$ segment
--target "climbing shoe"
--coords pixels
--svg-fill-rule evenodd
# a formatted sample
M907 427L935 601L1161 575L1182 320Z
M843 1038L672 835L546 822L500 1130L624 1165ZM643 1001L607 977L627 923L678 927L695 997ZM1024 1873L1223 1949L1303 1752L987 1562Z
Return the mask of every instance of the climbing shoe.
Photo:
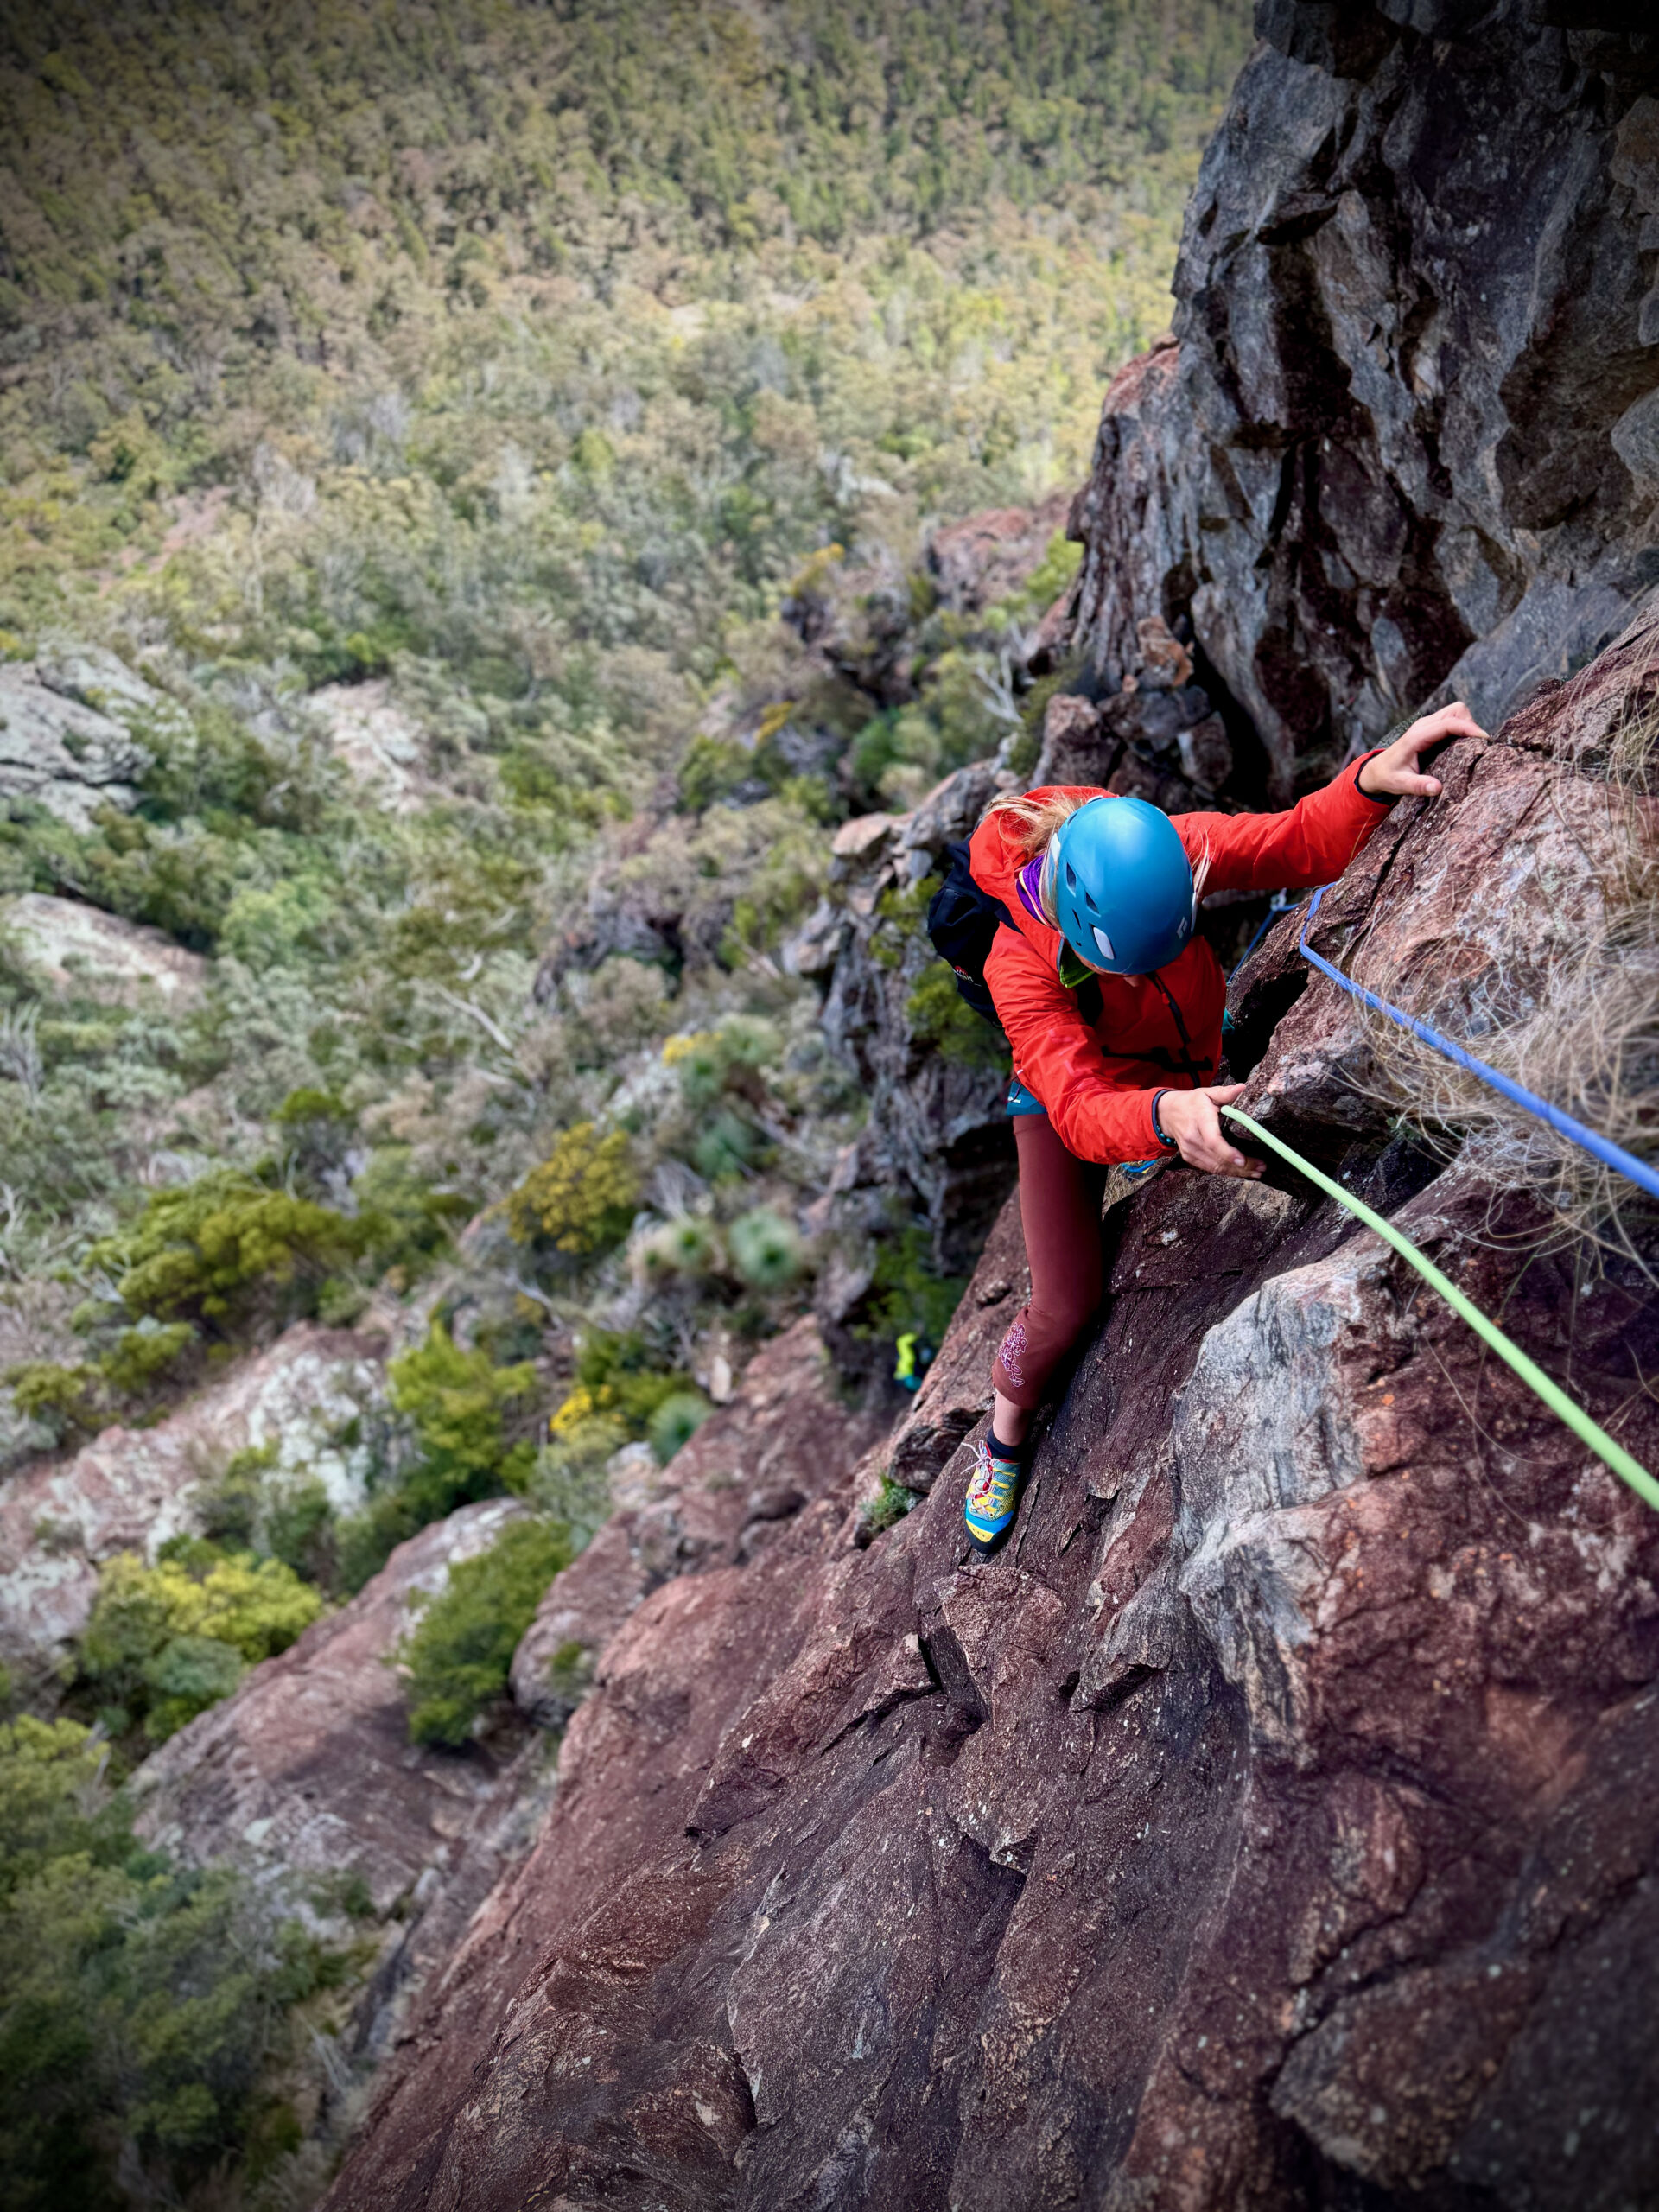
M1000 1447L994 1452L990 1439L982 1439L975 1448L975 1459L968 1485L963 1516L970 1540L982 1556L989 1557L995 1553L1015 1519L1023 1474L1019 1456L1005 1454Z

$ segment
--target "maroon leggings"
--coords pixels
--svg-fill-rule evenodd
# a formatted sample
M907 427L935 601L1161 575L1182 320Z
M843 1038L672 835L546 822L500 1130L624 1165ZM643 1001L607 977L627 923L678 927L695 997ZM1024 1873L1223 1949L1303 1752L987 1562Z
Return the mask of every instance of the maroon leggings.
M1067 1150L1046 1115L1025 1115L1014 1117L1022 1229L1032 1282L1032 1299L1008 1327L991 1370L994 1386L1017 1407L1031 1411L1041 1404L1048 1381L1100 1305L1103 1289L1100 1208L1105 1171L1079 1160Z

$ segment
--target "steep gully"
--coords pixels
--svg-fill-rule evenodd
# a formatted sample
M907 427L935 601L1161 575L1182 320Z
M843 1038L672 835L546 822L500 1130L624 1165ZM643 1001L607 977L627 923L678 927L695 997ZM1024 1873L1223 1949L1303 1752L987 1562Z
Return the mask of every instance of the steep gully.
M1659 2193L1659 2099L1646 2002L1659 1948L1651 1797L1659 1770L1659 1524L1334 1208L1278 1170L1249 1187L1168 1172L1108 1208L1111 1300L1041 1440L1016 1541L988 1567L965 1558L959 1496L995 1341L1023 1289L1017 1212L1003 1205L916 1408L892 1438L837 1402L809 1322L761 1356L745 1391L553 1586L515 1670L515 1695L545 1721L570 1710L556 1662L592 1652L592 1686L568 1724L552 1808L403 2024L331 2205L734 2207L1624 2206ZM1605 752L1619 721L1654 709L1658 632L1643 614L1659 478L1658 109L1651 40L1597 12L1414 0L1357 10L1271 1L1189 218L1175 339L1116 379L1075 521L1085 564L1040 645L1065 675L1039 766L1182 803L1282 797L1443 686L1469 696L1497 738L1451 751L1439 805L1402 805L1325 903L1320 942L1458 1009L1477 995L1524 921L1595 924L1609 861ZM1368 1043L1350 1004L1278 931L1236 979L1236 1052L1250 1110L1401 1224L1651 1465L1659 1459L1654 1305L1634 1269L1584 1295L1566 1256L1535 1255L1545 1214L1402 1138L1368 1088ZM924 1052L907 1026L907 974L869 957L881 891L914 883L1007 771L986 763L906 817L843 830L836 899L799 955L827 983L826 1023L868 1074L873 1129L830 1196L827 1228L901 1174L964 1242L1007 1186L991 1078ZM180 1755L148 1818L188 1835L194 1789L226 1786ZM923 1501L873 1541L858 1503L888 1465ZM829 1336L858 1291L825 1291Z

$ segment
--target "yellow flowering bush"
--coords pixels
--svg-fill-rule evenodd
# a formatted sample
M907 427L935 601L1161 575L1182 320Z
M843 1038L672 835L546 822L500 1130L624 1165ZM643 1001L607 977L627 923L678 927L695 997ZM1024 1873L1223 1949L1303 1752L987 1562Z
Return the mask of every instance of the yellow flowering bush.
M102 1568L98 1597L81 1649L82 1672L107 1700L103 1714L115 1733L141 1719L150 1739L160 1742L236 1687L245 1667L287 1649L324 1609L323 1597L283 1561L225 1551L210 1543L188 1538L175 1540L152 1567L134 1554L121 1554Z
M561 1135L550 1157L529 1174L507 1201L509 1227L515 1240L526 1244L545 1240L559 1254L575 1258L588 1258L620 1243L631 1224L639 1189L626 1134L619 1129L601 1137L593 1122L582 1122Z

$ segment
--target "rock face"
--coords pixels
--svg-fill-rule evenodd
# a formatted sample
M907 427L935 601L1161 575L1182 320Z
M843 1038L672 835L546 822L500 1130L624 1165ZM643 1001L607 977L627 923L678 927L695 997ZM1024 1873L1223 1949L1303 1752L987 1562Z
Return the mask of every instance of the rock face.
M1266 41L1243 71L1190 206L1176 283L1175 337L1122 372L1108 391L1092 474L1072 518L1086 548L1069 626L1088 698L1109 702L1095 760L1203 786L1181 734L1218 709L1236 760L1222 784L1248 804L1289 798L1303 758L1313 779L1432 696L1464 697L1491 728L1544 676L1564 676L1624 626L1633 600L1659 575L1653 518L1659 496L1659 57L1627 10L1423 0L1339 9L1304 0L1264 0L1256 17ZM1146 687L1149 622L1193 648L1198 698L1172 703L1166 679Z
M194 1529L194 1493L240 1450L275 1445L279 1472L318 1476L338 1510L361 1504L369 1447L359 1439L363 1419L384 1397L380 1339L301 1324L147 1430L106 1429L78 1452L23 1468L8 1482L0 1502L0 1648L19 1656L41 1654L82 1632L96 1594L98 1566L123 1550L140 1551L152 1560L163 1541Z
M358 1877L376 1916L400 1911L373 1981L364 2039L372 2047L385 2024L375 2020L390 1999L450 1954L476 1906L534 1826L543 1758L537 1743L508 1732L454 1753L409 1743L407 1704L391 1661L417 1594L441 1592L451 1567L487 1548L524 1508L505 1498L464 1507L397 1548L385 1567L343 1609L316 1622L288 1652L256 1668L232 1696L191 1722L141 1766L130 1784L142 1838L194 1864L238 1862L259 1876L278 1872L334 1882Z
M152 757L134 732L171 715L170 703L109 653L80 648L39 662L0 667L0 799L32 800L79 830L91 829L97 809L110 804L126 811L137 804L138 783Z
M934 1225L942 1259L951 1270L971 1260L1013 1178L1013 1147L1006 1116L1007 1077L995 1031L973 1018L938 1040L938 1001L918 1001L914 994L924 976L942 976L924 926L927 887L944 870L945 846L969 835L1007 776L983 762L947 777L911 814L864 817L843 824L835 836L830 894L788 954L798 970L829 976L823 1019L825 1038L856 1073L871 1103L866 1135L830 1210L843 1224L860 1211L859 1192L912 1192Z
M390 684L383 678L357 683L325 685L310 695L308 706L321 718L331 750L383 809L397 815L418 811L429 798L433 787L423 773L423 747L417 729L391 700Z
M207 970L207 961L176 944L164 931L128 921L80 902L38 893L27 893L0 902L0 931L15 937L30 963L54 990L129 1003L150 1003L178 1012L200 996Z
M716 1411L551 1585L512 1662L512 1690L518 1708L543 1728L563 1726L588 1690L601 1652L626 1617L664 1582L684 1573L748 1565L764 1556L794 1516L881 1439L883 1424L868 1412L853 1413L842 1402L818 1329L804 1319L761 1351L744 1371L733 1402Z
M1016 595L1042 561L1049 544L1065 523L1068 502L1064 493L1055 493L1034 509L1019 508L985 511L932 531L927 545L927 563L942 604L958 613L978 613Z
M1659 2071L1645 2024L1659 1933L1652 1796L1659 1779L1659 1522L1376 1239L1288 1169L1252 1185L1168 1171L1109 1211L1109 1304L1039 1444L1015 1537L988 1565L968 1554L959 1517L976 1392L1019 1287L1013 1215L995 1233L929 1384L893 1445L924 1501L873 1541L855 1502L887 1452L856 1465L827 1433L803 1504L744 1567L714 1551L620 1617L566 1739L559 1800L536 1849L501 1885L419 2012L327 2202L337 2212L594 2203L637 2208L1158 2208L1446 2207L1460 2212L1625 2207L1659 2192ZM1639 1274L1616 1265L1586 1300L1534 1201L1483 1186L1476 1150L1447 1162L1404 1139L1368 1087L1369 1037L1351 1000L1305 967L1282 925L1234 982L1251 1110L1408 1230L1648 1465L1659 1465L1659 1414L1641 1381L1659 1358L1659 1314ZM1578 825L1608 806L1585 734L1654 698L1651 632L1442 763L1444 799L1399 807L1320 911L1319 944L1338 957L1362 928L1365 970L1449 1022L1491 978L1494 906L1468 895L1502 868L1510 941L1599 908L1603 870Z

